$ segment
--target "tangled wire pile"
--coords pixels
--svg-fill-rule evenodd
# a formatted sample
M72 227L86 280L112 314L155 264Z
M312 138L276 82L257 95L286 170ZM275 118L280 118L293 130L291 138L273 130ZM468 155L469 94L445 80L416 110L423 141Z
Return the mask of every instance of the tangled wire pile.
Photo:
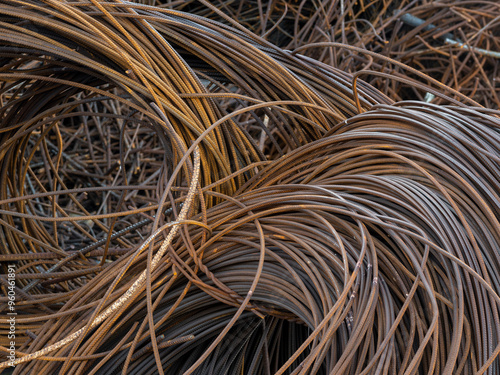
M500 108L500 23L499 19L500 5L495 1L459 1L455 0L389 1L340 0L294 1L282 0L262 1L248 0L242 1L220 0L213 3L232 19L236 20L265 39L283 48L292 50L302 46L308 46L302 53L345 71L354 73L363 69L369 71L362 75L364 79L395 100L427 100L439 104L446 104L442 99L427 95L425 91L416 90L409 80L418 78L406 70L375 58L371 59L361 52L331 48L328 43L338 42L358 47L390 57L422 71L434 78L460 91L487 108ZM148 2L163 7L193 12L226 23L232 23L204 1L192 0L157 0ZM379 75L380 72L392 75L392 79Z
M414 3L403 2L395 8L324 0L319 7L282 1L245 8L247 2L224 2L218 8L206 1L163 2L4 0L0 2L0 278L0 374L22 374L496 374L500 369L500 120L495 77L499 59L483 52L494 50L499 42L493 31L500 13L495 3L463 4L475 22L457 25L457 20L448 18L438 25L427 3L415 8L411 18L404 14ZM459 38L471 47L449 44L431 48L424 39L408 37L422 31L427 37L453 31L446 25L473 26ZM15 359L11 359L9 331L8 265L15 265ZM451 2L443 2L441 14L466 14ZM446 60L427 57L438 49ZM479 27L482 31L472 38L470 31ZM460 67L446 64L462 58Z

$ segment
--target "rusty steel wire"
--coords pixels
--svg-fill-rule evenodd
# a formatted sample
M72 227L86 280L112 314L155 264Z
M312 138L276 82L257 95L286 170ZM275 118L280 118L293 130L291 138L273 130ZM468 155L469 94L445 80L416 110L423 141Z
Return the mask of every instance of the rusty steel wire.
M371 3L339 1L307 2L108 1L4 0L0 4L0 373L26 374L496 374L500 369L500 255L500 114L495 79L498 58L484 52L496 50L498 6L490 2L440 2L437 18L429 2ZM16 354L15 367L9 367L7 267L15 264Z
M226 23L235 20L267 40L285 49L292 50L300 46L330 42L343 43L369 50L400 61L464 93L485 107L498 109L500 104L500 5L494 1L425 0L421 1L352 1L344 0L298 1L277 0L261 1L248 0L244 1L221 0L213 2L193 0L180 1L154 0L143 2L173 9L185 10ZM377 58L371 59L361 53L328 47L323 44L303 52L308 56L348 72L354 72L364 69L370 72L384 72L404 78L416 77ZM364 79L395 100L423 100L443 104L440 99L395 80L388 80L376 75L367 74Z

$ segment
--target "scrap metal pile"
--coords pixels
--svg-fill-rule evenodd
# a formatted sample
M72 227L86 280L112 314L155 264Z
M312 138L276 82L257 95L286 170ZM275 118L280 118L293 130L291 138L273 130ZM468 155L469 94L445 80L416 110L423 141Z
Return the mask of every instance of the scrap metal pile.
M240 1L0 0L0 374L497 374L500 370L500 7L496 2L449 1L251 0Z

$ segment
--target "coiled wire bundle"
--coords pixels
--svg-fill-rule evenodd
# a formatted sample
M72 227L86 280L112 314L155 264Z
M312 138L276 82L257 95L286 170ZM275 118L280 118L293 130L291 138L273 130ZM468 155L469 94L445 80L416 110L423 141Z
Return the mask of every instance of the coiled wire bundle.
M362 78L396 101L405 100L419 100L442 104L446 102L415 88L408 80L419 79L408 71L362 52L371 51L394 59L416 69L460 91L485 107L498 109L500 102L499 70L500 56L499 3L492 1L469 1L441 0L368 2L347 0L297 1L276 0L262 1L221 1L213 2L193 0L183 1L157 0L147 2L162 7L187 11L230 24L237 21L263 38L285 49L293 50L302 46L308 46L302 53L315 59L336 67L343 71L352 73L365 70ZM334 42L362 48L361 52L331 46ZM387 80L380 72L397 76L397 80Z
M430 79L436 87L423 86L453 105L442 106L415 101L398 103L351 75L295 52L284 51L249 32L185 13L140 4L113 2L4 1L1 5L1 166L0 227L2 275L7 262L16 262L17 356L14 374L90 374L213 373L244 374L493 373L499 368L499 281L499 111L474 106L470 99ZM7 336L1 335L1 353L6 354ZM4 331L9 323L2 316L0 326ZM5 312L7 298L0 297Z

